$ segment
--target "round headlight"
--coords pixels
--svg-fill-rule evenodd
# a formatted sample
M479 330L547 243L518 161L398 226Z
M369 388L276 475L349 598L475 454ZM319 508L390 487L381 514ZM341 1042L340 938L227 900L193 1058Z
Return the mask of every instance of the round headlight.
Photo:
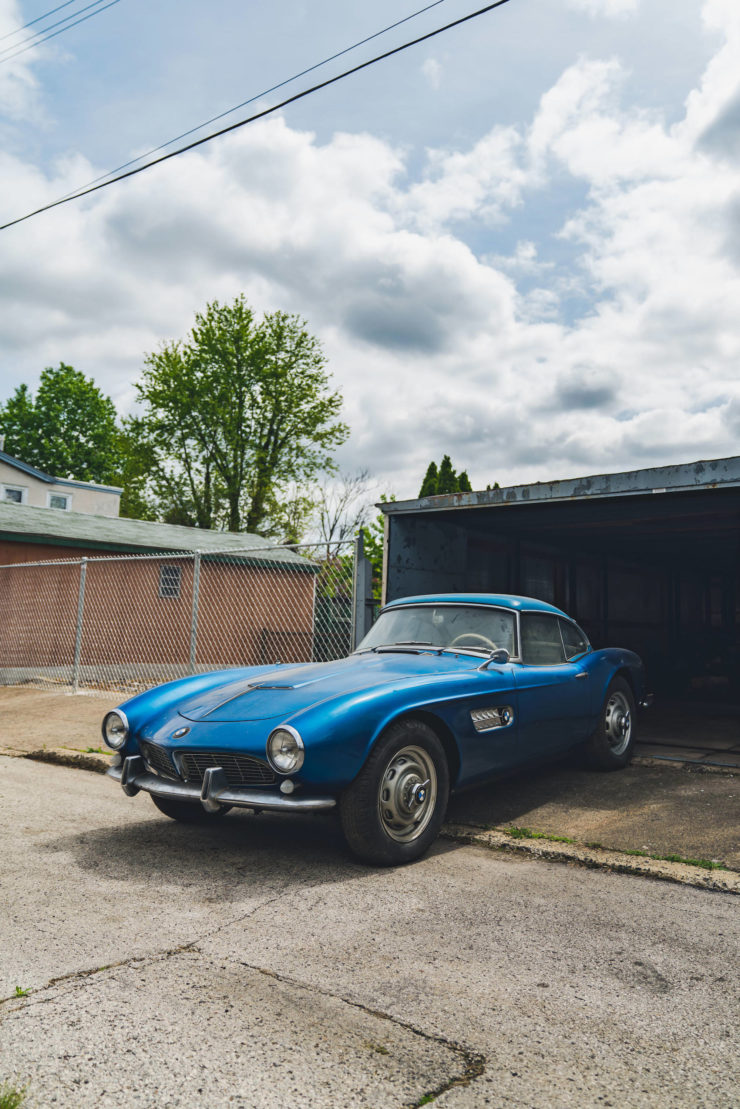
M120 710L114 710L106 715L103 720L102 729L103 738L106 744L114 750L118 750L123 747L128 737L129 731L128 721L124 713Z
M304 744L298 732L293 728L286 725L275 729L268 738L267 745L267 757L273 768L282 774L290 774L300 769L304 760Z

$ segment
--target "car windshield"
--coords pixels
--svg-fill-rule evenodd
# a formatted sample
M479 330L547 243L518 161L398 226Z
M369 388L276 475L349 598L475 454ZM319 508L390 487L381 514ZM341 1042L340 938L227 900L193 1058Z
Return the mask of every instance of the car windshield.
M382 613L373 627L356 650L366 650L392 646L404 647L427 646L438 648L459 648L488 654L495 648L504 648L513 656L515 641L515 617L513 612L491 606L477 605L411 605L390 609Z

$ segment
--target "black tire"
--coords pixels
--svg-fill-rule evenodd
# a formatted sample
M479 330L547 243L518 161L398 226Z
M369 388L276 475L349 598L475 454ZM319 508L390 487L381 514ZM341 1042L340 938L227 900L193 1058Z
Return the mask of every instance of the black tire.
M415 860L425 852L437 836L445 814L449 795L449 769L442 744L433 730L421 720L408 719L389 726L376 744L359 774L345 790L339 799L339 815L344 836L352 852L363 861L380 866L400 865Z
M586 757L588 765L594 769L610 771L624 768L629 762L633 753L637 732L637 720L634 696L630 685L624 678L615 677L608 686L597 726L586 744Z
M230 806L222 806L218 812L214 813L206 811L200 802L181 801L176 799L151 794L151 799L158 810L170 818L179 822L189 824L207 824L220 819L230 810Z

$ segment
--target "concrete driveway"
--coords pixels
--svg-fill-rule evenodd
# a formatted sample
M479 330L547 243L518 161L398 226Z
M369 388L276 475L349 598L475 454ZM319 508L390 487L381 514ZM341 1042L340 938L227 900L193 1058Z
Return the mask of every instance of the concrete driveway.
M3 910L0 927L0 1077L28 1082L36 1106L210 1106L402 1107L434 1103L449 1109L484 1106L733 1107L737 1104L738 903L736 897L618 874L514 858L444 841L413 867L371 871L349 860L333 819L230 815L216 828L181 827L158 815L146 797L128 799L104 776L20 759L0 758Z

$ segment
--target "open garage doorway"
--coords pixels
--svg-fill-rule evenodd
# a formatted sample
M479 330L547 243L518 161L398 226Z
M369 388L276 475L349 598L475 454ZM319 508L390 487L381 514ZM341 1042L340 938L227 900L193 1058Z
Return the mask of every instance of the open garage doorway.
M564 609L584 627L594 646L626 646L642 656L657 703L645 722L643 737L670 749L678 743L695 752L699 741L704 760L722 763L723 753L740 746L740 457L550 483L384 504L388 527L386 598L440 591L517 593L542 598Z

